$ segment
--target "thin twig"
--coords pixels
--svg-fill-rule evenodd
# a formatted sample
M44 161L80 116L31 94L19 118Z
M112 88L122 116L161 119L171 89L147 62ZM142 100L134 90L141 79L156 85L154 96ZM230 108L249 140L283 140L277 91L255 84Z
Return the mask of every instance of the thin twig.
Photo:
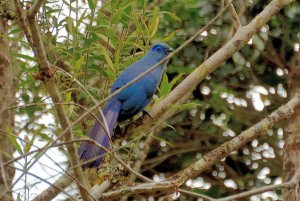
M26 171L26 174L28 174L40 180L41 181L45 182L46 184L51 185L55 188L59 191L62 192L73 200L71 195L64 191L65 190L59 187L61 186L53 186L55 184L50 183L50 182L43 178L38 176L37 174L29 172L30 171ZM16 167L8 166L10 168L14 168L19 171L24 172L24 169L21 169Z
M227 3L230 4L229 10L232 16L233 20L234 27L234 31L235 31L242 26L237 13L232 2L232 0L227 0Z
M53 102L57 103L61 102L61 98L57 88L56 84L51 80L53 75L50 69L49 63L47 59L46 54L41 37L35 17L40 7L44 1L42 0L36 0L29 10L27 17L29 23L28 23L32 38L32 48L35 54L39 68L40 73L45 77L43 81L47 90L51 96ZM83 175L81 168L78 167L74 170L76 178L79 182L78 187L84 199L88 201L91 200L91 196L86 188L87 184ZM61 125L63 129L69 127L69 121L65 112L62 106L58 105L55 109L56 109ZM70 158L71 165L74 166L79 163L79 159L77 154L76 149L74 144L69 144L67 147ZM73 141L73 136L71 132L72 131L68 131L65 136L65 141ZM20 7L18 7L19 13L18 11L19 19L22 19ZM28 168L32 167L34 163L32 163ZM20 5L18 1L16 5ZM27 29L23 30L26 31Z
M185 169L179 172L175 175L169 178L169 180L173 180L178 182L178 183L182 184L186 181L202 173L202 172L210 167L218 161L230 154L233 151L238 149L243 146L248 142L259 136L264 134L277 123L281 121L285 120L289 118L293 115L296 108L299 107L300 99L299 95L294 96L287 104L282 106L273 112L265 118L253 126L246 130L236 137L229 141L223 144L214 150L210 152L196 162L191 165Z
M30 8L28 13L28 17L29 16L32 18L34 18L42 5L43 4L45 0L35 0L33 4Z
M203 157L182 171L168 178L166 181L169 181L162 187L160 182L157 186L151 184L152 188L144 188L143 193L153 193L159 191L170 192L175 191L174 188L180 186L186 181L198 175L202 172L206 170L218 161L228 155L233 151L238 149L250 141L257 137L266 133L272 127L282 121L291 118L294 113L296 109L300 104L300 99L298 95L297 95L288 102L287 104L283 105L268 116L255 125L246 130L236 137L217 148L208 153ZM98 198L103 198L103 200L110 199L122 196L127 196L142 192L142 186L138 186L134 189L130 189L130 187L127 189L121 189L105 193L95 196ZM299 173L297 173L292 180L294 182L299 182Z
M63 73L64 74L73 79L78 86L92 99L95 105L98 103L94 96L78 81L73 75L63 69L58 67L54 65L50 65L54 68L57 69ZM98 122L103 129L104 129L105 133L109 140L109 143L112 144L111 137L106 119L102 110L99 106L98 108L99 112L103 121L98 121Z
M262 193L280 188L282 189L287 188L291 188L296 186L300 181L300 169L298 169L298 171L290 181L282 183L283 184L278 184L266 186L259 188L257 188L244 192L234 195L218 199L215 199L215 201L226 201L235 200L252 196L253 195L261 194Z
M74 126L83 120L90 113L108 100L116 95L121 92L121 91L137 81L152 71L160 65L168 60L195 39L201 33L205 30L217 19L225 12L229 5L227 5L227 6L223 8L221 12L216 16L207 24L196 33L188 40L179 47L172 53L170 54L164 59L139 76L134 79L104 99L96 104L91 108L79 117L72 123L70 124L68 128L64 129L61 134L57 137L57 139L45 146L43 151L41 155L54 145L56 142L58 140L63 136Z
M282 1L274 0L249 24L246 26L241 28L233 38L222 48L207 60L200 66L189 76L170 93L166 98L153 108L152 112L155 118L160 116L166 111L166 107L175 103L179 99L177 98L183 95L194 89L190 86L195 86L207 75L213 71L218 67L228 58L235 52L239 50L252 36L255 33L274 15L285 5L292 2L291 0ZM122 88L114 93L89 110L90 112L107 100L124 89ZM70 127L63 131L62 135L70 129L77 123L81 121L88 114L84 114L78 118ZM125 88L148 73L154 69L152 69L140 76L134 81L123 87ZM178 51L175 50L174 54L169 55L166 59L168 59L180 50L177 49ZM150 122L144 121L148 123Z
M56 180L55 182L50 184L50 186L46 189L41 192L38 196L31 200L33 201L50 200L54 199L59 193L65 189L72 183L72 179L69 177L67 177L67 173L65 173L57 179ZM70 175L72 175L72 173L70 170ZM56 196L53 196L54 195Z
M255 189L244 192L234 195L218 199L215 199L215 201L229 201L238 199L245 198L255 195L263 193L269 191L281 188L290 188L290 182L284 182L286 183L272 185L266 186L259 188L255 188Z
M294 0L287 0L283 1L279 0L274 0L269 4L267 5L263 11L259 14L247 25L240 28L236 33L225 45L212 55L199 66L188 76L173 90L168 94L169 95L157 104L153 108L149 113L151 117L155 119L160 117L169 107L177 101L179 97L183 97L187 93L194 90L195 87L208 75L219 67L229 58L236 52L242 48L261 27L265 24L278 12L286 5L292 2ZM151 122L151 118L147 118L142 124L148 124Z
M208 201L214 201L216 200L208 196L201 194L190 191L183 189L179 189L178 191L185 194L190 195L194 197L198 197Z
M143 73L134 79L129 82L125 85L117 90L113 93L107 97L100 101L86 112L76 119L69 127L62 131L62 132L58 138L58 139L71 129L74 126L84 119L90 113L111 98L115 96L123 90L134 83L139 80L143 77L168 60L177 53L181 50L191 42L201 33L209 27L215 20L216 19L224 12L228 6L223 9L223 12L220 13L212 20L205 26L201 29L193 36L179 47L172 53L170 54L164 59L159 62L148 70Z

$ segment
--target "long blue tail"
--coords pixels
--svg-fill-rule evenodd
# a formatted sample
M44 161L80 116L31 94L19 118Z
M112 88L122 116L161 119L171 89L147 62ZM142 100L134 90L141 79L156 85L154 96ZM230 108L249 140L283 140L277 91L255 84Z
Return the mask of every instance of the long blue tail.
M105 117L108 125L110 135L112 136L113 134L113 130L117 121L121 106L121 102L116 99L111 99L106 105L103 111ZM95 145L86 141L82 142L78 151L79 156L82 161L86 161L97 157L102 155L106 152L99 148ZM109 139L105 131L98 121L96 121L92 128L89 132L88 136L92 139L96 141L103 146L107 148L109 147ZM82 166L83 168L88 167L98 167L102 159L103 158L98 158L98 159ZM99 119L102 123L104 121L100 115Z

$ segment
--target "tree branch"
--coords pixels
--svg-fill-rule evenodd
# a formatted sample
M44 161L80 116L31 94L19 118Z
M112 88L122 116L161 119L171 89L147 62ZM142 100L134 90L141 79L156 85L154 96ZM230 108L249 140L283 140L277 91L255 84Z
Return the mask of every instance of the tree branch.
M0 19L0 73L0 98L1 102L0 111L0 131L4 131L8 129L12 132L14 132L14 122L15 110L7 111L6 109L9 105L14 103L16 100L15 96L17 88L16 86L17 82L17 74L14 69L15 69L12 65L15 60L11 59L10 51L18 51L17 48L14 48L15 44L9 44L5 37L8 33L8 20L4 19ZM11 142L8 135L6 134L4 135L0 135L0 200L8 200L12 199L12 188L11 186L15 171L15 168L6 168L3 164L13 158L13 154L15 150L15 148Z
M238 149L250 141L266 133L272 127L282 121L288 119L293 115L295 110L299 107L300 103L300 95L298 95L293 98L286 104L282 106L269 115L265 118L236 137L217 148L208 153L203 157L182 171L168 178L167 181L170 183L165 183L162 189L160 183L156 186L151 184L152 188L144 188L143 193L153 193L158 191L170 189L166 192L171 192L176 187L180 186L186 181L200 174L221 159L229 155L233 151ZM142 186L137 186L134 190L126 192L128 190L118 190L106 193L103 193L101 198L114 198L117 196L128 196L133 194L140 193ZM300 180L299 179L299 173L294 177L293 182ZM98 195L95 197L100 198Z
M229 9L233 19L234 31L242 26L237 13L232 2L232 0L227 0L227 3L231 5L230 6Z
M190 93L204 78L216 69L236 52L244 46L259 29L271 19L271 17L281 10L286 5L292 2L292 0L287 0L283 1L279 0L273 0L270 4L247 25L239 28L234 36L221 48L199 66L173 90L171 92L167 97L155 105L149 113L152 118L145 116L141 125L133 130L128 130L133 132L135 136L141 135L151 127L154 118L158 122L163 122L166 118L165 114L169 110L171 106L177 102L180 97L183 101L189 99L185 95ZM241 135L226 143L217 149L209 153L204 157L184 170L169 178L169 181L176 181L181 185L187 180L199 174L212 165L235 150L239 148L249 141L263 133L268 129L278 122L288 118L293 114L293 110L299 103L299 98L297 95L284 107L279 108L268 117L242 133Z
M257 17L244 27L240 28L231 40L202 64L180 84L162 101L154 106L150 113L153 118L161 122L167 117L164 115L169 108L178 101L178 99L191 92L197 84L209 74L215 70L225 61L246 44L252 36L254 34L274 15L284 6L292 2L292 0L273 0ZM118 90L93 107L81 116L62 132L62 135L69 131L72 127L105 101L114 96L122 90L142 77L151 71L160 64L160 63L138 77L134 80ZM187 172L191 174L188 175L189 178L201 172L204 168L198 162L189 167L193 167L180 172L183 173ZM136 129L135 133L142 133L141 131L147 130L151 125L153 120L149 117L145 117L142 124L139 128L143 129ZM184 182L187 177L177 175L170 178L180 182L180 184ZM191 39L185 43L172 54L167 57L166 60L170 58L187 44L195 39ZM276 122L289 117L289 115L271 121L272 126ZM296 97L290 101L298 102L300 98ZM293 112L289 111L290 116ZM233 141L233 145L237 142ZM268 120L263 120L263 122L267 121ZM187 100L187 96L184 100ZM294 106L298 104L294 103Z
M219 67L229 58L236 52L242 48L261 27L265 24L278 12L286 5L292 2L294 0L274 0L266 6L264 10L253 19L249 24L238 29L235 35L221 48L200 65L173 90L171 92L167 97L160 102L156 104L154 108L149 112L151 116L155 119L159 118L164 112L178 100L178 98L183 97L187 93L194 90L195 87L208 75L214 71ZM143 124L150 124L151 118L145 119Z
M234 195L226 197L219 199L214 200L217 201L227 201L239 199L249 197L253 195L261 194L262 193L280 188L285 189L283 188L288 188L288 189L296 186L300 181L300 169L298 169L298 171L290 181L282 183L282 184L271 185L255 189L244 192Z
M50 65L47 59L46 54L44 47L35 17L35 16L43 2L43 0L37 0L30 9L27 17L29 28L32 38L32 48L35 54L37 61L41 77L41 79L44 83L46 88L52 99L53 103L61 103L61 98L58 89L53 79L54 75L50 67ZM80 166L76 166L79 164L79 160L76 149L74 144L68 144L67 146L68 154L69 152L71 166L74 166L74 173L76 178L78 182L77 184L78 188L84 199L88 201L91 200L91 196L86 188L87 184L84 177ZM65 129L69 127L69 121L65 112L62 105L54 105L59 118L62 128ZM74 139L71 131L69 129L65 136L65 141L71 141ZM19 19L22 19L22 9L17 2L17 7ZM25 28L24 32L28 31ZM29 168L33 165L31 164ZM38 158L42 155L41 154Z
M72 127L80 122L94 110L104 103L108 100L116 95L124 89L137 81L149 73L156 68L161 64L168 60L174 55L184 48L187 45L191 42L201 33L205 30L217 19L224 13L229 6L229 4L222 9L218 15L214 18L205 26L196 33L187 41L178 48L164 59L136 78L119 89L117 90L109 96L100 101L87 111L84 113L66 128L62 131L62 133L58 136L56 140L49 144L45 147L41 154L45 152L55 144L57 140L58 140L68 132Z
M95 197L99 200L105 200L105 201L119 198L126 195L127 196L128 196L141 193L150 193L161 192L165 194L166 193L171 192L175 192L178 184L167 181L164 182L160 182L146 183L140 184L133 186L129 186L125 188L113 191L112 191L98 195L95 195Z
M65 189L72 183L72 179L66 175L68 174L66 173L61 176L53 183L46 189L42 191L39 195L35 197L32 201L50 200L51 200L54 198L61 192ZM74 173L72 172L70 172L70 175Z
M234 36L221 48L200 65L173 90L171 92L166 98L154 105L154 107L148 112L152 118L147 116L140 122L142 122L140 126L136 128L132 128L128 130L128 133L133 133L134 136L141 136L146 131L150 128L153 123L153 118L157 124L157 122L164 122L171 115L165 115L170 112L170 107L177 104L177 102L180 98L180 102L184 102L190 97L186 94L190 94L197 85L208 75L219 67L230 57L236 52L243 47L260 28L270 20L273 15L274 15L281 9L286 5L292 2L292 0L287 0L283 1L279 0L273 0L270 4L266 6L264 10L259 14L247 25L239 28Z
M250 141L264 134L277 123L281 121L285 120L289 118L293 115L296 108L299 107L300 99L299 95L294 96L287 104L282 106L269 115L267 117L248 129L243 132L239 135L231 140L223 144L214 150L210 152L203 157L199 160L180 172L173 176L168 179L173 180L178 182L178 183L182 184L186 181L200 174L205 170L210 167L218 161L230 154L233 151L238 149L243 146Z
M44 2L46 0L35 0L33 4L30 8L28 12L28 17L33 18L35 17L40 8Z

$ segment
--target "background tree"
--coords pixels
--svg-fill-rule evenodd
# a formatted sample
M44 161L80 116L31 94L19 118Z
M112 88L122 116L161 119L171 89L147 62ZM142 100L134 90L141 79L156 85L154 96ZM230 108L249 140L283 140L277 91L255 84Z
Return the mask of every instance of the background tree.
M6 139L1 153L11 153L14 148L25 160L21 169L25 176L16 178L14 185L24 177L25 188L14 192L23 200L32 199L37 191L33 189L41 182L48 182L46 174L37 174L29 169L43 155L48 154L48 149L36 150L40 140L46 143L45 147L56 147L70 159L66 160L72 175L62 177L67 185L75 177L83 200L91 199L90 195L114 199L149 199L169 199L190 200L219 198L268 185L272 191L253 196L244 195L244 200L298 200L294 184L299 182L294 176L299 168L298 158L299 154L298 111L296 107L300 102L296 95L298 90L300 3L287 1L234 1L231 5L229 1L136 1L76 1L60 2L46 1L15 1L18 12L8 16L14 10L3 1L4 12L0 12L3 18L15 18L8 23L5 19L2 33L4 52L0 58L1 64L18 72L18 84L14 81L13 74L6 73L2 79L10 90L0 92L3 97L13 97L16 90L16 101L12 98L3 104L2 119L7 111L11 117L4 119L11 123L15 111L15 123L13 127L6 123L0 128ZM166 42L175 49L194 37L181 51L172 57L152 105L147 108L151 115L163 114L156 118L142 117L133 124L129 121L121 124L116 130L113 150L118 150L118 157L111 153L97 172L85 172L83 178L72 140L84 136L95 120L91 115L84 117L87 108L91 108L107 97L111 84L124 68L143 56L151 42L160 41ZM235 148L228 156L223 152L209 152L248 128L249 132L268 133L249 142L239 149ZM168 95L175 86L189 79L188 75L197 70L207 77L195 86L182 97L178 96L176 104L166 105L164 101L170 99ZM200 174L194 171L191 176L184 175L208 152L213 159L217 154L227 156L203 169ZM4 187L0 189L2 199L11 187L11 181L2 173ZM65 185L56 185L53 191L45 191L48 199L64 189ZM255 124L288 101L289 96L291 100L288 105L259 124ZM9 171L12 176L11 163L4 159L2 170ZM271 17L270 21L255 16L265 10L270 11L263 16ZM285 195L274 189L278 183L284 183L278 187L287 188ZM223 65L206 66L205 62L223 61ZM228 49L228 54L217 54L224 44ZM161 183L151 184L149 179L140 177L136 172ZM280 121L291 116L295 111L293 118L289 119L287 127ZM179 190L176 172L184 181ZM26 180L26 175L37 176L34 182ZM133 184L144 179L149 182L140 186ZM103 184L87 193L86 189L97 184ZM70 188L64 191L68 197L75 193ZM157 111L163 104L167 111ZM11 66L10 58L19 64ZM178 87L171 92L175 98ZM19 44L21 49L14 48L13 44ZM201 34L193 35L203 27ZM63 164L56 163L59 171ZM250 26L252 21L256 23L254 27ZM125 163L130 165L135 171L129 168Z
M0 73L1 71L0 80L0 94L1 104L0 127L1 132L0 139L0 163L2 164L12 159L13 157L12 155L15 149L12 144L11 144L7 135L8 132L13 132L14 128L14 111L5 109L11 105L11 104L15 104L16 87L17 83L16 72L17 66L16 68L15 58L11 56L10 51L18 51L16 43L14 43L10 46L8 46L8 41L2 36L7 34L8 28L7 20L1 19L0 20L1 25L0 30L0 46L3 47L0 51ZM0 193L7 189L8 191L5 198L0 200L8 200L12 198L12 190L9 186L12 180L14 173L14 169L8 168L3 168L1 165L0 188Z

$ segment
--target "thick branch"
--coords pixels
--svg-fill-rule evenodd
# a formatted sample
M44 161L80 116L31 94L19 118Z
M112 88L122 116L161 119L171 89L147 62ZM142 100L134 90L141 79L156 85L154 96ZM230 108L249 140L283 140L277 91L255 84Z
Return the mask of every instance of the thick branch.
M163 100L154 107L150 112L151 116L159 121L161 121L167 117L163 115L167 110L168 112L169 107L176 103L178 99L182 97L186 94L191 92L198 83L202 80L209 74L215 70L225 61L230 57L237 51L242 48L259 29L274 15L284 6L292 2L292 0L273 0L254 20L244 27L241 27L237 32L233 38L218 51L209 58L201 65L181 83ZM67 128L63 132L63 134L67 133L75 124L79 122L92 111L105 101L112 97L131 84L145 75L151 71L149 70L134 80L118 90L110 96L106 98L81 116L75 121ZM143 119L143 125L136 129L135 133L142 133L145 129L149 129L153 120L153 119L147 117ZM172 54L165 59L168 59L184 47L187 43L192 41L192 39L185 43ZM202 171L197 165L194 173L198 172L197 174ZM185 179L183 178L177 177L181 182ZM158 64L151 69L152 70L160 64ZM193 176L194 174L189 175Z
M143 77L163 63L169 59L175 54L179 52L181 50L191 42L201 33L205 30L217 19L224 13L229 6L229 4L222 9L218 15L214 18L205 26L196 33L188 40L173 52L160 62L155 65L150 69L131 81L119 89L117 90L109 96L104 99L96 104L91 108L83 114L71 124L68 128L64 129L62 133L58 136L57 140L55 140L44 149L42 153L44 152L55 144L58 139L59 139L68 132L75 125L81 121L87 116L94 110L111 98L116 95L124 89ZM43 193L48 194L46 193L48 192L46 191L60 193L50 188L43 192ZM169 115L164 115L169 117L170 116L170 112ZM131 176L134 177L134 175ZM55 194L52 195L55 196Z
M300 100L299 95L294 96L287 104L282 106L276 110L271 114L261 121L240 134L236 137L229 141L223 144L219 147L205 155L205 156L182 171L173 176L168 179L173 180L178 182L178 183L182 184L186 181L200 174L205 170L212 166L218 161L227 156L233 151L238 149L243 146L250 141L258 137L259 136L264 134L277 123L287 119L293 115L295 110L300 104Z
M121 189L104 193L98 196L94 196L99 200L110 200L122 197L123 196L128 196L136 194L144 193L148 193L163 192L161 193L175 192L177 187L177 184L175 183L169 182L165 181L167 182L163 182L155 183L157 182L149 183L139 184L135 186L129 186L123 189Z
M299 94L293 98L286 104L280 107L267 117L245 131L241 133L241 134L212 151L208 153L202 158L188 167L182 171L171 177L166 180L169 181L165 183L162 189L161 183L151 185L151 188L144 188L139 185L135 188L130 190L117 190L110 192L105 193L101 195L101 198L107 198L113 198L123 196L128 196L134 194L140 193L142 188L144 193L152 193L164 190L164 191L169 192L174 191L174 188L180 186L186 181L198 175L202 172L206 170L218 161L223 158L229 155L231 152L236 150L252 140L262 135L267 133L270 128L282 121L288 119L293 115L295 110L299 107L300 103L300 99ZM292 179L293 185L297 180L299 183L299 174ZM98 195L97 198L100 198Z
M292 121L289 121L287 126L288 134L285 138L284 152L283 159L283 181L288 181L296 172L300 170L300 162L299 158L300 150L300 134L299 130L300 126L300 108L296 113L296 114ZM290 70L288 78L288 82L289 88L291 95L295 94L300 93L300 76L299 72L300 68L300 50L295 51L294 55L291 61ZM283 200L290 201L299 200L299 194L300 188L299 183L296 189L290 190L283 190ZM300 41L297 43L300 44Z
M233 38L230 40L221 48L205 61L197 68L187 77L164 99L155 105L149 113L152 118L145 116L140 127L136 128L129 129L128 133L134 133L135 137L141 135L150 128L153 123L153 118L157 122L162 122L166 120L170 115L166 115L171 110L169 109L172 105L176 105L179 98L181 102L184 102L190 97L186 94L190 94L197 85L208 75L219 67L230 57L237 51L243 47L250 39L268 20L287 4L292 2L292 0L281 1L279 0L273 0L270 4L266 6L264 10L258 15L247 25L239 28Z
M200 65L171 92L167 97L157 104L155 106L149 113L155 119L159 118L163 113L181 97L182 97L187 93L191 91L208 75L219 67L229 58L236 52L242 48L260 28L264 25L278 12L286 5L292 2L294 0L274 0L269 4L267 5L263 11L259 14L247 25L238 29L234 37L230 40L221 48ZM144 124L149 124L152 118L147 118L144 122Z

